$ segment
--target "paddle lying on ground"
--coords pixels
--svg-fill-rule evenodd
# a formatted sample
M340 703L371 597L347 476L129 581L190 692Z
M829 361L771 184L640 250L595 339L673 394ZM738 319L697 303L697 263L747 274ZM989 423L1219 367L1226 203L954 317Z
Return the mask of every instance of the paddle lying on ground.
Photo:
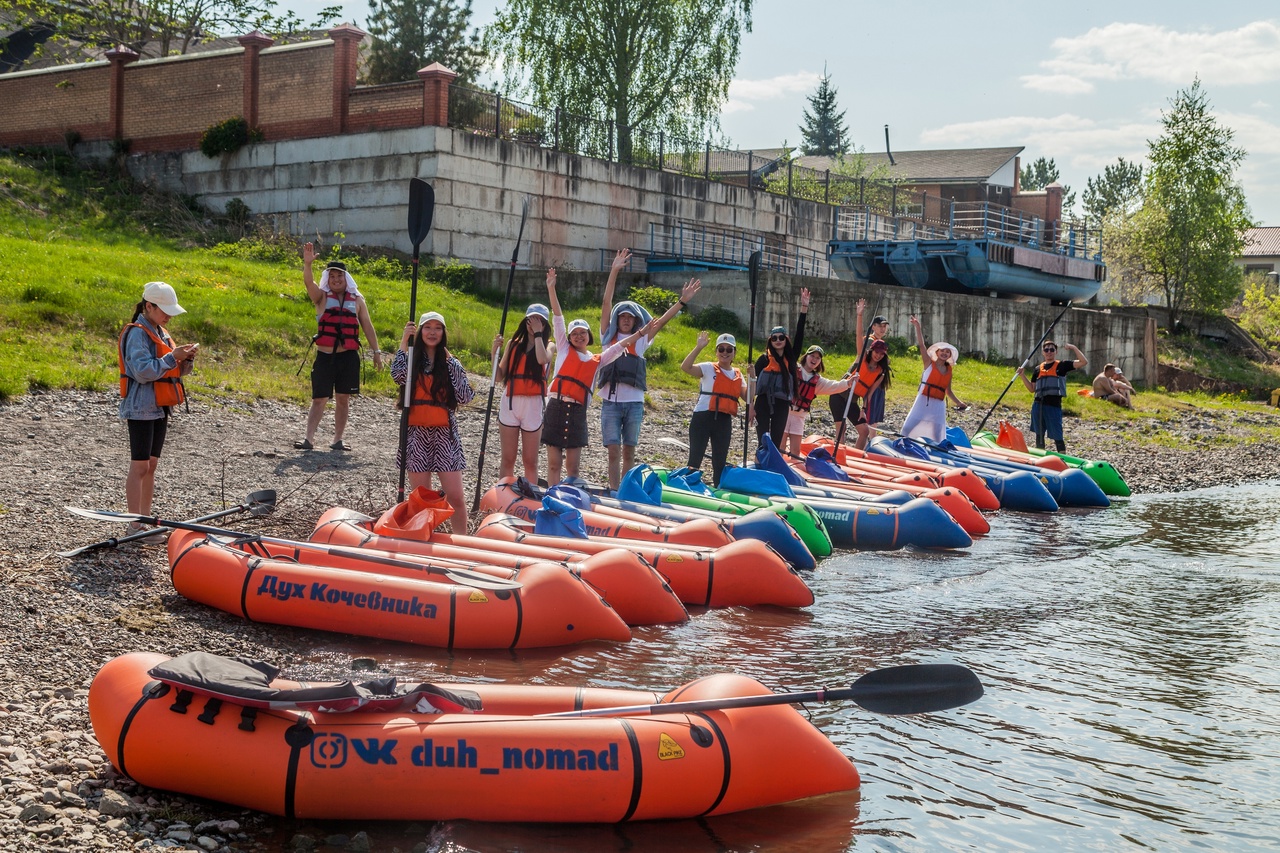
M252 516L264 516L270 514L276 505L277 493L272 489L254 491L248 495L244 504L191 519L190 523L204 522L247 510ZM102 548L111 547L145 538L155 534L154 530L147 529L120 537L114 537L96 542L68 551L58 552L58 557L73 558L85 553Z
M968 704L983 696L983 686L975 674L966 667L953 664L929 664L891 667L872 671L862 676L849 687L827 688L806 692L783 693L615 707L543 714L538 717L568 718L610 716L629 716L684 713L786 704L851 700L865 709L877 713L896 715L935 712Z
M87 518L104 521L132 521L248 541L256 541L322 553L370 563L442 575L453 583L478 589L501 590L516 590L522 588L522 583L496 578L470 570L433 567L422 563L377 556L356 548L347 548L306 541L286 539L187 522L167 520L138 514L80 508L67 506L69 512Z

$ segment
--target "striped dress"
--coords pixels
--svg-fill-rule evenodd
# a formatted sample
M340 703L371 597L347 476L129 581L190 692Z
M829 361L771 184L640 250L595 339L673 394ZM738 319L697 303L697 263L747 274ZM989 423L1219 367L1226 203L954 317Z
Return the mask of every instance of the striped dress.
M413 473L462 471L466 469L466 462L457 427L454 409L448 412L449 427L427 427L409 426L407 433L408 462L405 469ZM465 405L474 398L474 393L461 363L450 354L447 363L458 405ZM408 357L406 351L397 351L390 368L393 380L403 389L408 374ZM403 463L398 450L396 461L397 468ZM430 371L432 365L426 364L426 370Z

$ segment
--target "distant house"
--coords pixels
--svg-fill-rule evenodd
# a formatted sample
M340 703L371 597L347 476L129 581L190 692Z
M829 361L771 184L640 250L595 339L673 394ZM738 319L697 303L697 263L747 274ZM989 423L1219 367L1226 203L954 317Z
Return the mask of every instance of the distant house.
M895 151L891 159L888 153L868 152L862 153L867 171L886 171L891 177L918 192L958 201L985 201L1013 207L1013 199L1018 190L1019 156L1024 147ZM813 155L796 157L795 164L819 171L836 168L836 158Z
M1256 273L1275 276L1280 270L1280 226L1252 228L1245 232L1245 247L1237 263L1244 268L1245 274Z

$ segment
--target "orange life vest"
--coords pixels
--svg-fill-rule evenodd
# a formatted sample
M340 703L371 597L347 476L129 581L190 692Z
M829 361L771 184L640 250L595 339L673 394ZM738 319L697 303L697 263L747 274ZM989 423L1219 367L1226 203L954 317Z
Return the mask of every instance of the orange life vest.
M539 378L531 379L524 375L529 354L527 349L522 348L517 351L513 351L509 354L507 376L506 382L508 397L519 396L544 396L546 389L545 371L539 371Z
M921 382L920 393L931 399L944 401L950 388L954 370L949 368L945 373L935 367L930 369L929 381Z
M708 411L736 416L739 408L739 400L743 385L742 376L739 372L736 378L732 378L716 364L713 368L713 384L710 392L700 390L699 395L711 397L708 403Z
M883 366L865 357L858 367L857 375L853 390L854 397L865 398L870 392L874 384L883 372Z
M122 330L118 343L120 391L121 397L127 396L129 384L133 379L127 375L125 365L124 342L129 328L141 328L154 342L157 357L162 358L174 350L172 339L161 329L161 336L157 336L148 326L138 323L128 323ZM181 380L181 364L176 365L153 382L157 406L169 407L178 405L185 401L185 390Z
M572 350L566 357L551 383L550 390L565 399L586 406L600 361L600 354L592 354L588 360L581 359L577 350Z
M409 415L409 425L420 427L449 427L449 408L446 404L438 402L432 397L432 392L434 376L424 372L415 383Z

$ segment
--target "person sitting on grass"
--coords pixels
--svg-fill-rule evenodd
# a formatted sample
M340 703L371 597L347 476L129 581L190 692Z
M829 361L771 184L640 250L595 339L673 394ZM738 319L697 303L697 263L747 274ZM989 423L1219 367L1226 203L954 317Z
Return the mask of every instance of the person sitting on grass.
M1091 396L1099 399L1103 399L1126 408L1132 408L1131 395L1133 387L1125 381L1121 372L1113 363L1107 363L1104 367L1103 372L1094 377Z

